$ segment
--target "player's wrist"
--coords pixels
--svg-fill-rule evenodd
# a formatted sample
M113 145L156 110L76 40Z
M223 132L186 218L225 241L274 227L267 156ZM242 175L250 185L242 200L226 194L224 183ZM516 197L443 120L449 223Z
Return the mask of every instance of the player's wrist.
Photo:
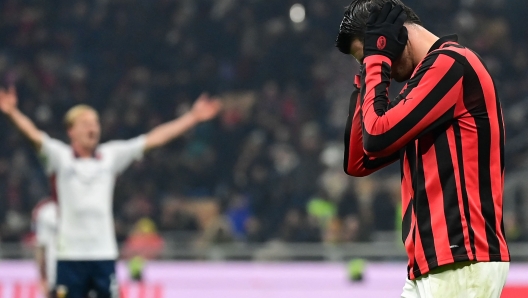
M368 65L379 64L385 63L389 65L390 66L392 66L392 60L388 56L381 54L375 54L367 56L366 56L363 61L363 62L367 67L368 70Z
M186 115L193 124L197 124L201 122L200 118L197 112L192 109L190 111L186 113Z
M16 117L16 115L21 113L19 109L16 107L13 108L6 111L4 111L4 113L7 117L11 118Z

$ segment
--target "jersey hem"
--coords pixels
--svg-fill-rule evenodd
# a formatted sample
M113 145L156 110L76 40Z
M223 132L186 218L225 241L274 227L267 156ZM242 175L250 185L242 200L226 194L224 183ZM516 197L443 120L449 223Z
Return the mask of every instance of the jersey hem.
M412 271L413 275L415 276L411 279L409 272L408 275L408 279L412 280L416 279L427 274L432 270L442 266L456 263L461 262L471 261L480 262L511 262L511 258L509 254L506 257L499 254L492 254L494 255L477 256L474 258L470 258L467 256L455 256L452 258L447 259L443 259L436 261L429 261L428 263L429 267L427 271L421 272L420 269L414 270ZM435 266L434 263L438 263Z

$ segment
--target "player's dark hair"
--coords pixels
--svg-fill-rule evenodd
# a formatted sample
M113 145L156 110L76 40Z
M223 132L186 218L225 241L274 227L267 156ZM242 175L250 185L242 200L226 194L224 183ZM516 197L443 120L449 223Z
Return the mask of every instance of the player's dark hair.
M381 9L386 2L391 2L395 5L401 5L404 9L407 15L406 23L410 23L422 25L421 21L417 15L412 9L405 5L399 0L353 0L350 5L346 7L343 19L341 23L338 36L335 45L343 54L350 54L350 50L351 42L355 39L364 40L364 34L366 27L366 23L369 17L369 11L372 6L377 6Z

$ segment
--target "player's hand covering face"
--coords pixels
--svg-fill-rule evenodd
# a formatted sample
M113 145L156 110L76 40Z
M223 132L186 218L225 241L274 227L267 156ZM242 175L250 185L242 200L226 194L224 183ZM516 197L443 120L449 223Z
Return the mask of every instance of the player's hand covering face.
M408 39L408 33L404 25L407 16L402 6L398 5L392 7L391 3L387 2L380 11L376 5L372 9L369 18L367 22L364 43L364 57L375 55L382 55L387 57L393 62L400 57L404 50Z
M1 89L0 90L0 109L3 113L7 115L13 112L17 107L17 97L16 90L14 86L10 86L7 90L3 88Z
M205 93L199 97L193 105L191 111L192 115L200 122L210 120L214 118L219 112L222 108L222 104L219 98L215 97L211 97Z

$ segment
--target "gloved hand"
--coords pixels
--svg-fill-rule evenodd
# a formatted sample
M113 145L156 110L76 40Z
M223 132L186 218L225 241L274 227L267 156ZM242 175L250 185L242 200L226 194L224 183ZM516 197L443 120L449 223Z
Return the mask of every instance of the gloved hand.
M373 55L382 55L387 57L393 62L399 58L403 52L407 43L408 37L407 29L403 26L407 16L402 6L398 5L392 7L391 3L387 1L381 10L376 6L371 9L369 18L367 22L364 43L364 58Z

